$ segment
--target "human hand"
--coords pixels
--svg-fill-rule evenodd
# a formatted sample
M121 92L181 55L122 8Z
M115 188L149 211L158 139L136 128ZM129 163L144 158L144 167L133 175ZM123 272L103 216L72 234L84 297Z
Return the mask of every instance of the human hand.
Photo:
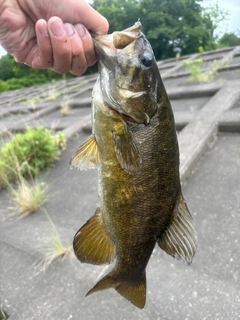
M50 68L59 73L63 73L70 72L76 75L80 75L84 73L88 67L96 62L96 58L91 36L88 31L89 30L99 34L106 34L108 30L108 21L96 11L84 0L40 0L36 1L28 0L4 0L0 6L0 43L6 51L14 57L17 62L23 62L34 68Z

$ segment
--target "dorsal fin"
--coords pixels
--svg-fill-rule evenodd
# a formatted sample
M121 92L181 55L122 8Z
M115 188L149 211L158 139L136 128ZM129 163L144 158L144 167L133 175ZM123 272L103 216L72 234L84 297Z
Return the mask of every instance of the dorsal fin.
M79 148L72 157L70 162L70 166L79 168L79 169L83 170L96 168L99 163L99 155L97 143L94 135L91 135Z
M180 194L173 213L172 218L168 227L161 238L158 242L158 245L167 253L175 258L188 264L191 264L193 258L197 247L197 236L195 228L192 217L183 198L181 194Z

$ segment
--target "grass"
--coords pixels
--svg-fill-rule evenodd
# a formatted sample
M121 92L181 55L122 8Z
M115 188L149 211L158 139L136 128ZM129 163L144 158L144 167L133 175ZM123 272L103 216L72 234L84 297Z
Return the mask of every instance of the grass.
M69 115L71 108L68 102L66 101L62 103L60 107L60 112L63 117Z
M60 94L59 90L55 87L54 86L50 86L50 88L49 88L47 96L45 98L46 102L48 100L55 100Z
M8 319L8 315L4 312L3 307L3 306L1 303L0 310L0 320L7 320Z
M46 192L48 187L45 183L40 181L36 176L34 179L31 173L31 168L28 162L21 163L13 150L11 156L14 165L9 165L0 161L0 185L6 186L8 189L12 198L13 206L12 208L13 212L12 216L18 216L21 218L34 212L42 206L46 199ZM23 169L23 164L28 174L28 180L24 177L22 167Z
M30 184L24 177L20 177L18 184L17 182L17 187L10 186L10 191L12 195L12 200L14 204L13 210L14 208L15 214L13 215L19 215L20 218L28 215L36 211L43 205L46 200L46 192L48 187L44 182L40 182L36 179L31 181Z
M45 271L49 266L51 264L55 261L59 260L63 260L67 257L71 250L71 245L67 245L67 246L63 245L56 227L50 217L46 210L45 211L45 212L49 221L51 226L50 231L50 237L45 241L47 242L46 251L45 255L38 261L35 263L36 267L40 270L36 273L38 274Z
M216 74L219 68L218 64L216 60L214 60L208 72L205 72L201 70L200 66L203 62L203 60L201 59L195 59L197 60L189 61L183 61L184 67L185 65L190 74L189 80L195 82L211 82Z

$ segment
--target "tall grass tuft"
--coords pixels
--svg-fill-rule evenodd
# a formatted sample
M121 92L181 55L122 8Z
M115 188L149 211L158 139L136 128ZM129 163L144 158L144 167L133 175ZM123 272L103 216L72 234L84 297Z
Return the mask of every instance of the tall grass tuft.
M47 268L55 261L60 260L64 260L68 255L71 251L71 245L64 245L60 238L58 231L56 227L46 210L45 211L45 212L50 223L51 227L49 232L50 234L49 238L46 240L47 246L46 244L45 254L42 258L35 263L36 266L38 270L37 274L46 271Z

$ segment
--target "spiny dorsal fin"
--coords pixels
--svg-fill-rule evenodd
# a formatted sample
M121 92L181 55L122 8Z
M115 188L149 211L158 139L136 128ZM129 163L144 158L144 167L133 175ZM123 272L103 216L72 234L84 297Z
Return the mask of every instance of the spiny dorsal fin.
M191 264L193 258L197 247L197 236L195 228L192 217L183 198L181 194L180 194L174 210L172 218L170 224L165 232L161 238L158 242L158 245L167 253L177 259L186 263Z
M140 167L141 160L140 157L139 149L138 148L137 143L130 129L125 122L122 121L115 124L113 131L113 137L115 144L115 148L116 156L119 162L121 167L128 173L133 175L137 173Z
M117 280L114 275L114 270L107 275L102 279L90 290L88 292L86 295L87 296L95 292L103 290L110 288L115 288L116 291L121 295L132 303L139 308L144 308L146 300L146 276L145 272L143 276L139 281L131 282L122 282Z
M77 257L81 262L89 263L94 264L98 264L111 263L114 258L115 254L115 249L113 244L106 232L103 225L101 217L100 209L98 207L95 213L87 222L83 227L79 229L74 238L73 245L74 250Z
M99 159L99 154L97 145L96 140L94 135L91 135L88 140L83 143L75 153L72 157L72 158L70 162L70 166L79 168L79 169L83 170L96 168L100 160Z

